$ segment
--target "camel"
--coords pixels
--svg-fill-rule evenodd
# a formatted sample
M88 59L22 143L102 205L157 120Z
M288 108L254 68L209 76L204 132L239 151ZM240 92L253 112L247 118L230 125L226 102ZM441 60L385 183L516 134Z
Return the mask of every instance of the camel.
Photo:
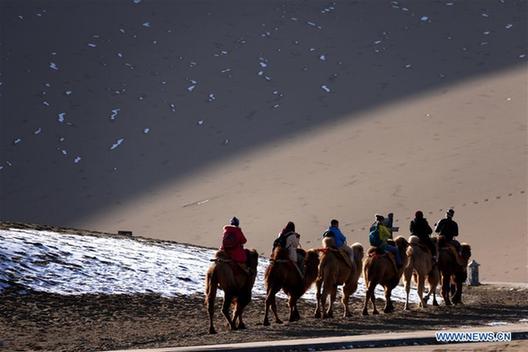
M438 303L436 299L436 289L439 279L438 267L433 263L431 250L421 243L419 237L410 235L409 240L409 246L406 251L408 262L403 272L406 294L406 302L403 310L409 310L409 297L411 281L413 278L417 285L417 289L420 300L419 307L424 308L426 307L428 298L432 292L433 296L433 305L438 307ZM423 295L426 279L429 287L429 292L425 299Z
M344 310L343 317L349 317L351 314L348 305L350 295L356 291L359 277L361 275L362 261L364 253L363 246L359 243L354 243L351 247L354 254L354 262L351 261L352 267L347 263L340 252L332 246L333 242L333 238L325 238L323 241L323 247L319 265L318 276L316 280L316 289L317 287L315 317L329 318L333 317L333 306L337 293L337 287L344 284L343 288L342 303ZM326 310L326 304L329 295L330 297L328 309Z
M438 264L441 280L441 293L446 305L457 304L462 304L462 284L467 278L467 267L469 259L471 255L471 248L469 244L465 243L461 243L461 256L458 255L452 245L445 245L444 239L441 236L438 240ZM455 290L451 301L450 296L452 287Z
M408 245L407 239L399 235L394 241L400 253L403 266L397 269L393 259L389 258L389 254L379 254L377 248L371 247L368 252L368 255L364 261L363 269L366 291L364 306L362 313L364 315L368 315L368 302L370 298L374 308L372 314L379 314L376 308L375 301L375 295L374 291L376 286L380 284L384 286L386 303L385 302L384 312L389 313L393 311L394 307L391 301L391 293L393 289L399 282L404 268L407 264L407 257L406 252Z
M246 328L242 318L242 313L245 307L251 300L251 292L256 278L258 259L258 253L254 250L246 250L249 260L247 271L234 262L222 251L218 251L212 265L208 269L206 277L205 294L205 302L207 307L209 318L209 334L216 334L213 324L214 307L217 290L218 287L224 291L224 297L222 309L223 314L228 323L231 330L242 329ZM229 310L232 303L236 306L232 318L230 317Z
M266 286L267 294L265 302L265 315L263 325L267 326L270 325L268 318L269 308L271 308L275 317L275 322L281 325L282 321L278 317L275 299L275 295L282 289L289 297L288 304L290 310L289 321L292 322L300 319L300 315L297 308L297 301L310 287L316 279L319 261L318 253L314 250L305 251L301 249L296 250L304 257L304 277L301 276L295 265L289 258L288 251L279 246L274 249L270 260L271 262L266 271L264 279Z

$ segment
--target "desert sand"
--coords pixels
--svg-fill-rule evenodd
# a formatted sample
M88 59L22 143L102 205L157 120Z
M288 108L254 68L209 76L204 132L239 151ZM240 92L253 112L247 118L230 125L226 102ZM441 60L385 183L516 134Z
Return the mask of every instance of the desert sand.
M141 235L215 247L219 244L221 227L236 214L251 246L267 256L273 238L289 219L295 222L305 248L319 246L319 237L331 218L338 218L349 241L367 243L367 230L375 212L394 212L401 235L408 235L408 224L415 211L421 208L432 225L452 206L460 228L460 240L472 244L474 259L481 263L481 280L527 282L527 201L527 1L430 2L416 1L314 2L288 1L95 1L2 1L1 5L0 148L0 216L2 220L68 226L104 231L130 230Z

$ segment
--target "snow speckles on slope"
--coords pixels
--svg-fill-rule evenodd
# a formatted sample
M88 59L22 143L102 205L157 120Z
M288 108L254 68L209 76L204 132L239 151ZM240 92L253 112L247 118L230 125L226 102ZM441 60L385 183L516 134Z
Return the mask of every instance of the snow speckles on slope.
M97 237L62 234L46 231L10 229L12 230L0 230L0 291L13 282L33 290L67 295L72 294L101 293L111 294L158 293L164 296L183 294L203 293L205 274L215 254L215 250L168 242L162 243L130 238ZM257 278L253 291L255 295L265 296L263 277L269 260L261 257L259 261ZM406 294L401 286L392 291L394 299L403 300ZM364 286L361 279L355 296L364 297ZM315 292L312 287L304 297L315 300ZM411 293L411 300L417 303L417 297L414 289ZM382 296L382 289L378 286L377 295Z

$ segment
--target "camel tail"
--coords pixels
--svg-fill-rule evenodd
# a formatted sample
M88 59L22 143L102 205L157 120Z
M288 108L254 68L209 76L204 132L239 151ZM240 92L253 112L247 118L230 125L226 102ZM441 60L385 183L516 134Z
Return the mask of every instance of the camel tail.
M369 278L368 272L370 266L368 262L368 259L367 259L362 262L363 266L363 275L364 281L366 288L368 288Z

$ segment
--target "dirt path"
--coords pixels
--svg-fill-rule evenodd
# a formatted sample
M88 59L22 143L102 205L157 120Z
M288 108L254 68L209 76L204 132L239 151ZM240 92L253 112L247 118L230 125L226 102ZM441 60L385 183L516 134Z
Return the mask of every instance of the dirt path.
M263 310L263 299L255 299L249 306L245 314L245 320L248 326L246 331L227 332L218 307L216 315L216 326L219 333L215 335L207 335L207 320L202 296L166 298L152 295L129 296L121 295L106 296L102 295L64 296L38 293L23 295L5 294L0 297L0 350L29 350L84 351L135 348L181 346L259 341L312 337L338 336L373 333L410 331L448 327L481 325L496 322L516 323L528 317L528 290L511 288L500 288L488 285L475 288L465 288L465 305L456 307L431 307L426 310L401 311L402 304L396 303L397 310L394 314L362 317L360 313L361 302L357 300L352 301L353 317L319 320L312 318L314 302L302 301L299 308L303 318L300 322L280 325L273 324L269 327L262 326ZM286 318L286 302L279 300L280 316ZM336 310L337 316L342 313L339 305Z

